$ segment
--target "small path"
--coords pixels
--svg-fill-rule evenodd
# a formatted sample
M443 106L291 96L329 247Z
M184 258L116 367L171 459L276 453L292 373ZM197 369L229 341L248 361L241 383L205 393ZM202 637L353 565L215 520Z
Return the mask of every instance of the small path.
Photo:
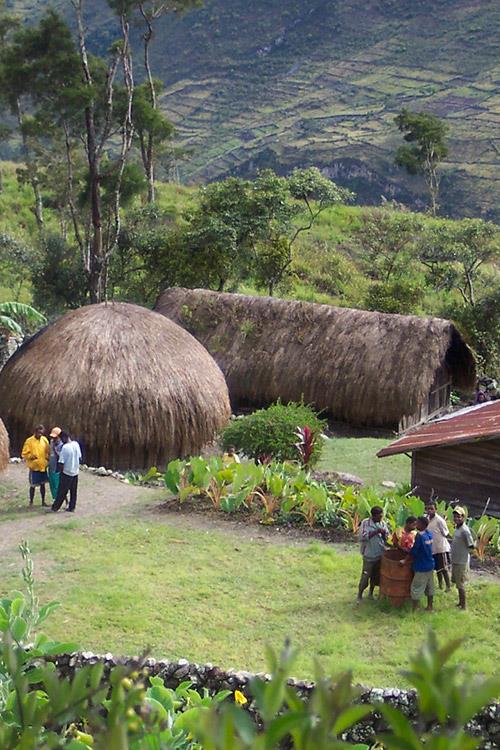
M69 514L62 510L57 513L47 512L40 504L40 494L36 492L34 505L30 508L28 501L28 492L27 471L24 465L10 464L7 471L0 476L0 555L16 547L23 538L33 539L42 530L73 519L95 518L127 512L135 507L144 506L147 489L104 477L100 477L85 471L80 472L76 514ZM47 485L47 502L51 502L50 492ZM3 513L7 518L2 518Z

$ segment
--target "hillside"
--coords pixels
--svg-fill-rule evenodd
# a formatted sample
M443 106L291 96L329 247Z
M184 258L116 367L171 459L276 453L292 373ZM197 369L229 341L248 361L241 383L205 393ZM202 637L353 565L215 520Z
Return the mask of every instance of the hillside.
M359 203L378 202L381 194L421 206L422 185L392 166L393 150L400 142L392 118L403 106L430 111L448 120L452 134L451 149L442 186L442 208L453 215L474 213L498 219L499 182L497 173L499 147L493 139L500 117L500 100L495 51L495 33L500 17L494 0L422 0L418 2L387 0L312 0L307 4L294 0L257 0L250 4L241 0L207 0L205 6L177 20L165 19L159 24L154 53L154 66L167 85L161 102L176 124L181 142L189 151L189 157L178 166L183 180L199 182L231 173L249 174L260 166L272 166L279 171L312 163L322 167L334 178L357 191ZM100 50L108 47L112 37L109 11L104 0L88 0L88 22ZM31 1L14 0L16 10L26 17L32 9ZM37 11L49 3L37 2Z

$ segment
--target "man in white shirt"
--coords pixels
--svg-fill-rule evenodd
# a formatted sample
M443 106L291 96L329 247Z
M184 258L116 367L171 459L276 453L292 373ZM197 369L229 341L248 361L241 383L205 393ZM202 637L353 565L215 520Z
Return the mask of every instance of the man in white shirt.
M446 522L444 518L437 514L436 504L433 502L426 503L426 514L429 520L427 530L432 533L432 551L438 580L439 588L443 589L443 580L446 586L446 592L451 592L451 585L449 572L450 566L450 555L449 530Z
M69 506L65 509L69 512L74 512L76 507L79 469L81 457L81 450L77 441L71 439L69 434L62 432L60 437L63 444L58 461L58 468L60 472L60 481L56 499L53 504L51 510L56 513L66 499L68 492L70 496Z

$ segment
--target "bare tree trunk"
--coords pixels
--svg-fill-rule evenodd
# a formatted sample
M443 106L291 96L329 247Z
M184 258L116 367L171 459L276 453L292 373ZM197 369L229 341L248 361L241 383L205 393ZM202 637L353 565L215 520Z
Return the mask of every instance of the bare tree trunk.
M147 28L143 36L144 42L144 65L150 93L150 102L153 110L157 110L157 102L156 95L150 62L150 47L154 33L152 22L145 11L143 3L141 3L139 7ZM155 196L154 157L154 135L149 131L145 152L143 152L143 161L146 177L148 184L148 202L155 202Z
M23 126L23 115L20 102L17 97L15 103L16 116L22 140L22 149L28 173L28 177L34 193L34 212L38 229L41 236L44 232L43 199L38 177L36 173L36 166L31 159L31 153L27 138Z
M85 109L86 150L89 172L89 192L91 211L92 235L87 267L89 296L92 303L102 302L102 280L103 258L101 199L100 188L100 158L97 144L94 114L94 102L91 97ZM85 83L89 88L93 86L86 47L85 31L83 21L83 0L72 0L76 14L78 31L80 55Z

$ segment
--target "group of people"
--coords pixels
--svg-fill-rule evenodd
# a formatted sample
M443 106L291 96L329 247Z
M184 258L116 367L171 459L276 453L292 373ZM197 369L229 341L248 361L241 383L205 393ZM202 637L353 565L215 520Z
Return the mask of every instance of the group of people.
M47 438L44 426L40 424L35 427L33 434L25 440L21 455L29 468L29 503L31 507L34 502L36 489L39 488L42 506L46 506L52 512L57 512L65 502L67 512L74 512L76 508L79 470L81 458L81 451L79 443L71 438L70 434L59 427L53 427ZM52 500L51 504L46 503L46 483L49 484Z
M392 544L405 554L399 565L411 565L413 573L410 593L414 610L418 608L421 598L425 595L427 599L427 611L432 611L435 588L434 576L436 572L439 587L449 592L453 582L457 586L459 600L457 606L461 609L466 610L466 585L470 561L470 552L474 547L474 540L466 521L465 509L457 505L453 510L453 518L455 525L455 532L452 539L445 518L438 515L436 505L430 501L426 506L426 515L418 517L410 516L406 519L404 529L392 535ZM374 588L380 585L380 573L382 558L388 545L390 534L389 528L383 520L383 508L376 506L371 509L371 517L362 522L360 528L360 540L363 565L358 590L358 601L361 601L365 590L369 585L369 596L373 597Z

